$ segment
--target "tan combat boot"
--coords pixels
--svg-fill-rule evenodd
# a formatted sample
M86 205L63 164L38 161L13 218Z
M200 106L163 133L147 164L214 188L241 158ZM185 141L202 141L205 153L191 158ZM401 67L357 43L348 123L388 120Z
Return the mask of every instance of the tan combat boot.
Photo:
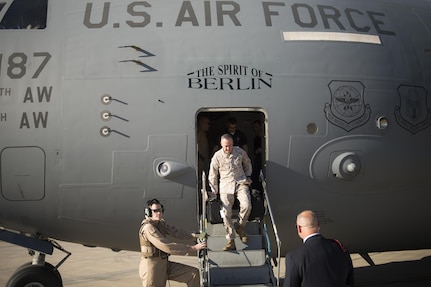
M236 226L236 231L238 234L240 238L243 243L246 243L248 239L247 236L247 235L244 230L244 227L239 225Z
M229 240L225 247L222 249L225 251L231 251L236 250L236 248L235 241L233 240Z

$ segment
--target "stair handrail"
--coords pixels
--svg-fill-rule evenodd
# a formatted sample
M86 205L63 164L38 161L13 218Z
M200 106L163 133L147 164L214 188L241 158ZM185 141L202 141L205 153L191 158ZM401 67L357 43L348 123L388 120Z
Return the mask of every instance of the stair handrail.
M277 266L276 286L279 286L280 276L280 263L279 265L281 258L281 242L276 225L268 195L266 187L266 183L262 170L260 170L259 180L261 181L263 189L263 194L267 205L268 211L270 218L276 241L277 247L277 251L278 255L277 256L277 260L278 264L276 264ZM270 244L269 241L268 244Z
M206 189L206 174L204 170L202 173L202 184L201 188L202 206L202 219L200 223L200 230L201 232L206 231L206 203L208 195Z
M206 174L204 170L202 173L202 184L201 188L202 206L202 211L201 220L199 228L201 233L203 232L207 232L207 218L206 205L208 198L208 196L206 188ZM209 281L208 274L209 274L208 269L208 265L206 264L207 258L207 251L208 250L204 249L199 252L198 253L198 257L200 261L202 274L201 280L204 286L208 286L208 279Z

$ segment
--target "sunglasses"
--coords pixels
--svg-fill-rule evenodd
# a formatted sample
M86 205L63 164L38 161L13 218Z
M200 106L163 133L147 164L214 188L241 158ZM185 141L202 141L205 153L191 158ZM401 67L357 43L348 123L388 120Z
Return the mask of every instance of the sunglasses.
M157 212L158 214L158 212L162 213L163 211L163 209L159 208L161 209L152 209L152 212Z

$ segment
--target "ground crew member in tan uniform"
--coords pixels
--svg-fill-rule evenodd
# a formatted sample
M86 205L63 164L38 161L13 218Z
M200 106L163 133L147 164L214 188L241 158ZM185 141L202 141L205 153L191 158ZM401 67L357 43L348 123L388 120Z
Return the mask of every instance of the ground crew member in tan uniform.
M141 248L141 260L139 272L143 287L166 287L166 280L171 280L185 283L190 287L200 287L200 277L199 270L194 267L174 262L168 260L169 255L186 255L191 252L200 250L206 248L206 242L202 242L192 246L184 244L171 242L167 239L167 235L180 239L191 239L198 238L200 234L191 233L174 227L167 224L163 218L163 207L157 199L153 199L147 202L146 217L142 222L139 232L139 236Z
M209 176L208 178L211 189L214 194L220 193L220 199L223 206L224 216L223 220L225 228L227 232L226 239L229 241L223 250L236 250L235 241L234 225L232 219L232 208L234 201L236 195L240 204L239 219L238 225L235 228L242 242L247 242L247 236L244 229L251 211L251 200L249 190L249 186L252 182L250 177L252 173L252 166L251 161L246 152L241 148L237 146L233 146L233 140L231 134L224 134L221 138L221 149L216 152L213 156L210 165Z

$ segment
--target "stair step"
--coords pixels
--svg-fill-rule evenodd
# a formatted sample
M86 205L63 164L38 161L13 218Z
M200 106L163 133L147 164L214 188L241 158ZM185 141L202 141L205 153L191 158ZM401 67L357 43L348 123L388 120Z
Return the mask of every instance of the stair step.
M261 235L250 235L246 236L248 237L247 243L243 243L238 236L235 239L236 250L250 250L263 249L263 240ZM223 248L227 243L225 236L210 236L212 237L208 237L207 242L208 250L215 251L223 251Z
M207 253L209 268L213 268L238 267L263 266L266 262L265 250L261 249L259 250L248 250L226 251L208 251Z
M247 286L259 284L271 284L271 274L268 265L264 265L260 266L247 267L225 268L215 268L209 270L209 275L211 286L243 285L247 285Z
M225 285L218 285L216 286L223 287L256 287L271 286L275 286L271 283L265 283L261 284L250 284L244 285L246 284L234 285L229 284Z
M206 230L209 236L218 236L222 235L224 236L226 235L226 231L223 224L222 223L218 224L212 224L208 223L207 230ZM258 235L260 234L259 230L260 226L259 222L255 221L251 222L247 222L246 226L245 227L245 232L249 235Z

